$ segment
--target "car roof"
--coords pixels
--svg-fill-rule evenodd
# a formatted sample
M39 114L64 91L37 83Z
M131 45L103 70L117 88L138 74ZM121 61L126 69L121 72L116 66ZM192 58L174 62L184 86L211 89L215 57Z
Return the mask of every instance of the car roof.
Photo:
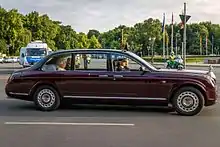
M51 55L54 54L52 55L57 54L64 53L73 52L77 52L75 53L80 52L91 52L89 51L98 52L103 52L101 51L106 52L118 52L119 53L126 52L126 50L112 49L69 49L65 50L61 49L63 50L58 50L52 53Z

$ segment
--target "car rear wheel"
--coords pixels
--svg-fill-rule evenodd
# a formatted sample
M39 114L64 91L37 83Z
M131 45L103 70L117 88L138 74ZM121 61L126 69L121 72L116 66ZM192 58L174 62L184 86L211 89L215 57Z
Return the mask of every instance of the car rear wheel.
M40 109L42 111L50 111L58 109L58 108L60 105L60 98L58 93L55 89L50 86L40 86L36 91L34 94L34 102L38 109Z
M204 97L202 93L197 89L193 87L186 87L182 88L175 94L172 102L175 110L178 114L185 116L193 116L198 114L199 113L200 113L204 106Z

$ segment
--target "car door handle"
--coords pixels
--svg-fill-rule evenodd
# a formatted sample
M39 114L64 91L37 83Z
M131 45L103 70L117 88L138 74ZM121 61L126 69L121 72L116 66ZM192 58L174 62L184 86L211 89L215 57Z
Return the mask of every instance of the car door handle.
M160 81L160 83L165 84L167 82L164 80L162 81Z
M99 75L100 78L107 78L109 76L107 75Z
M122 75L113 75L114 78L122 78L124 76Z

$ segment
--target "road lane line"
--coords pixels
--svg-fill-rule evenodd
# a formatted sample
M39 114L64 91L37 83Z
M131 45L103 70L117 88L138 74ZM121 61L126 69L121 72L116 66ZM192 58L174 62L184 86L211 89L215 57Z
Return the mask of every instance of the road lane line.
M6 122L3 124L8 125L64 125L69 126L67 125L72 126L70 125L75 126L135 126L135 124L130 124L114 123L69 123L53 122Z

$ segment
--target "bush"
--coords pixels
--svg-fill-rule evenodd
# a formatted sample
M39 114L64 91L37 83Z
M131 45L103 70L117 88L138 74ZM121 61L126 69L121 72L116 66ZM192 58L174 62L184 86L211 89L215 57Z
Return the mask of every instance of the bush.
M204 59L206 58L202 57L195 57L197 58L192 57L188 57L187 59L186 57L186 62L189 63L193 63L204 62ZM154 62L164 62L164 59L161 57L154 57ZM143 59L149 62L151 62L151 57L143 57Z
M204 62L204 59L206 58L187 58L186 61L187 63L191 63Z

